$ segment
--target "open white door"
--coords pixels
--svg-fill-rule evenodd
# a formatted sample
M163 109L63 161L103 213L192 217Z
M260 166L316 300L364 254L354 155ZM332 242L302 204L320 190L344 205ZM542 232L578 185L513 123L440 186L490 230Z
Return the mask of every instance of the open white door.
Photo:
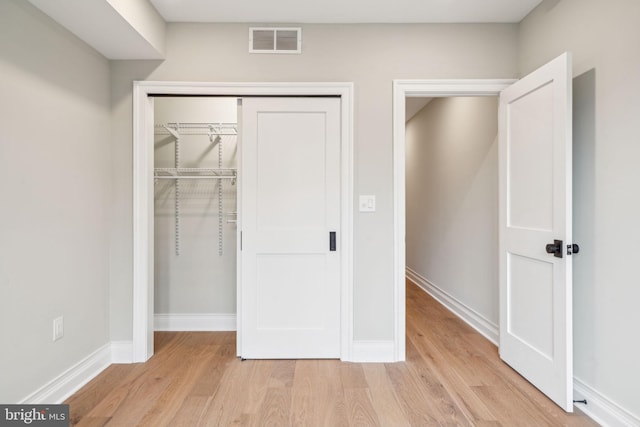
M341 139L340 98L243 98L241 113L240 227L241 231L239 321L240 356L244 358L340 358L340 321L341 269L339 241L341 212L340 157Z
M572 102L571 57L567 52L501 92L499 120L500 232L500 357L566 411L573 412L572 320L572 174Z

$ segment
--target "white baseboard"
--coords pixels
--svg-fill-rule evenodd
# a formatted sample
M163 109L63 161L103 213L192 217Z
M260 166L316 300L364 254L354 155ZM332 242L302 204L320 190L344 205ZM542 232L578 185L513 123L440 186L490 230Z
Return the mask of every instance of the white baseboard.
M118 364L125 364L133 362L133 341L112 341L111 344L111 363Z
M108 343L92 353L88 356L22 400L19 404L57 404L62 402L94 378L111 364L111 345Z
M408 267L406 267L406 274L407 278L421 288L453 313L459 317L477 331L497 346L499 342L499 326L486 318L457 299L438 287L422 276Z
M236 314L182 314L154 314L154 326L156 331L236 331Z
M595 421L605 427L625 427L640 426L640 418L621 407L610 399L576 378L574 378L574 400L579 400L586 399L588 404L576 404L575 406Z
M350 361L358 363L388 363L397 361L395 358L395 343L392 341L354 341L352 348L352 356Z

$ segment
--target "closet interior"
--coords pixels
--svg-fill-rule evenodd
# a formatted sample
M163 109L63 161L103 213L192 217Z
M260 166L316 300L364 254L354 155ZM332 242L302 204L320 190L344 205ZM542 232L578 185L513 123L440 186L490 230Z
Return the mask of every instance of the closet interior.
M154 102L154 310L157 330L207 330L226 329L214 320L219 319L228 324L235 319L236 305L236 229L237 207L236 199L237 155L237 99L220 97L156 97Z

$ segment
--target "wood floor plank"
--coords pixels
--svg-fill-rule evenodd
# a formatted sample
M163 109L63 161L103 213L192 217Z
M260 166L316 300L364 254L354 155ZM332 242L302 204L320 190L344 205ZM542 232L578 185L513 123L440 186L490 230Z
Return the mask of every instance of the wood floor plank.
M466 414L460 407L453 398L438 376L434 374L433 370L424 360L414 345L407 348L407 359L410 372L419 380L428 399L433 402L433 405L439 414L438 418L441 423L453 423L460 426L471 426L473 419Z
M320 419L319 406L317 403L322 393L322 389L314 386L319 375L319 360L299 360L296 364L294 378L291 393L290 424L298 426L307 425L311 425L315 422Z
M291 406L291 401L292 393L290 387L272 387L267 390L263 401L261 407L254 420L256 426L275 427L280 427L289 425Z
M139 383L145 381L145 377L148 372L145 365L137 364L135 369L131 371L119 382L119 386L109 390L109 393L92 408L86 416L99 418L104 417L110 417L115 414L119 407L127 398L133 389L139 387ZM72 402L70 398L69 403Z
M170 371L162 373L169 380L170 384L139 423L144 425L161 425L168 420L173 418L183 405L194 385L202 374L212 362L212 355L208 355L193 351L182 355L182 361L180 365L175 367Z
M351 426L380 426L381 424L378 418L376 411L373 406L371 396L369 390L366 388L349 388L344 390L350 427Z
M386 364L385 367L396 394L400 399L403 410L411 425L432 426L439 426L438 412L434 405L428 398L420 386L419 383L409 370L407 364L403 363L394 363L392 364Z
M204 396L187 396L174 416L167 425L178 427L191 427L197 425L203 414L207 403L208 397Z
M340 427L349 425L346 402L342 385L342 379L340 373L340 367L344 364L337 360L323 360L318 362L318 367L319 375L313 379L313 383L314 391L318 393L318 407L317 412L319 416L317 425L322 426L333 426Z
M84 417L78 422L71 421L71 425L78 427L102 427L107 425L111 419L107 417L101 418L88 417Z
M384 365L373 363L364 365L363 369L370 393L373 405L376 409L380 423L380 425L397 427L410 426L410 423L401 406L398 398L395 393L392 385Z
M548 426L589 427L598 425L580 412L567 414L499 359L496 347L415 285L407 284L406 362L383 364L344 363L338 360L239 360L236 356L235 332L156 332L155 355L145 364L113 365L67 400L70 405L71 424L75 426L242 426L394 426L475 426L479 427Z
M252 371L252 368L255 361L251 360L242 361L236 359L229 363L218 388L214 394L209 398L203 415L201 421L204 425L211 426L218 425L222 426L231 425L238 422L242 415L242 411L247 397L245 390Z
M293 381L295 373L296 360L279 360L277 364L273 368L272 374L269 383L270 387L290 387L293 385Z
M516 400L509 398L511 394L509 390L498 386L474 386L475 392L484 402L488 406L496 413L500 413L505 424L510 425L516 425L524 427L538 427L551 426L546 421L544 416L536 411L535 408L520 400Z
M113 389L117 387L119 383L137 369L137 365L128 364L126 365L111 365L100 375L94 379L73 395L66 402L70 407L70 422L74 424L78 423L80 419L87 417L92 409L106 398Z
M253 366L245 392L247 396L242 412L245 414L255 414L259 412L265 398L274 374L274 368L278 363L280 361L268 360L257 360L253 362Z
M226 369L228 364L233 358L226 353L226 348L223 346L218 346L217 350L212 350L212 354L207 357L207 361L203 364L205 365L192 387L189 393L189 397L207 397L213 395L217 389Z
M364 388L368 387L368 385L364 373L363 368L361 364L349 363L345 363L340 366L340 373L341 377L342 385L344 389L356 388Z
M477 382L474 375L472 381L462 375L453 365L454 358L445 356L432 346L427 345L427 341L410 339L411 345L410 350L412 346L421 354L423 363L431 367L436 374L440 383L449 391L449 395L452 400L466 416L466 418L476 424L480 422L488 421L490 422L495 421L495 417L473 391L470 386L469 382L473 383Z
M126 400L121 403L113 414L108 425L123 426L129 426L148 425L141 422L144 417L150 412L157 401L170 384L170 380L165 377L152 377L145 380L138 384L136 388L129 393Z

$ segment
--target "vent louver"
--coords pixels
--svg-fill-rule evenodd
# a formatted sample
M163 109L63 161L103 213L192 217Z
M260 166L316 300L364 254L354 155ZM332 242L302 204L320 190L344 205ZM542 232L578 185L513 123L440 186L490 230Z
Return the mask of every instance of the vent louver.
M249 53L280 53L297 54L301 53L301 28L260 27L253 27L249 29Z

